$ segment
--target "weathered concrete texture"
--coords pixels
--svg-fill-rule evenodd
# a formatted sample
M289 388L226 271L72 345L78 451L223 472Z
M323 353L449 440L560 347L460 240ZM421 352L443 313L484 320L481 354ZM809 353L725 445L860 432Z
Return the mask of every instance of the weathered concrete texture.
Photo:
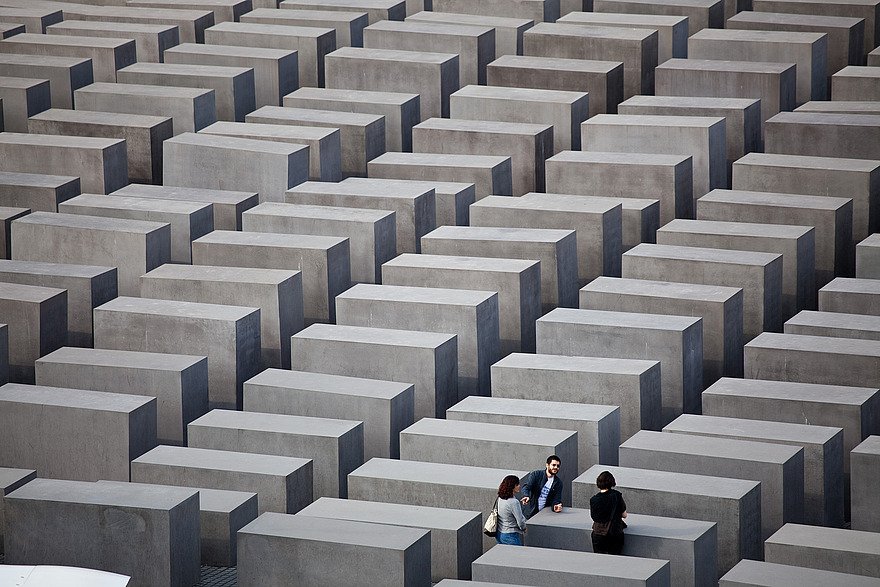
M596 465L575 480L573 486L575 507L588 508L590 497L598 491L595 482L600 471L608 470L614 475L618 488L625 496L628 512L635 514L645 513L717 523L718 565L719 575L727 571L744 558L758 559L761 554L761 486L759 482L728 477L720 477L654 470Z
M36 384L49 387L61 387L153 397L157 399L157 441L163 444L187 445L186 425L208 411L208 362L207 357L99 349L64 347L42 357L36 361Z
M168 117L172 119L173 133L196 132L216 121L217 116L214 90L210 89L133 84L97 83L74 90L77 110L81 110ZM54 107L63 107L57 105L53 98Z
M36 211L57 212L57 204L80 194L80 181L78 177L11 172L0 171L0 202L7 207L26 209L30 211Z
M350 287L349 242L347 238L320 236L231 231L215 231L193 242L193 262L197 265L208 265L218 267L245 267L303 272L302 281L303 314L306 324L317 322L331 322L335 320L335 296Z
M9 259L11 255L11 226L14 221L27 215L30 213L30 209L26 208L0 206L0 259Z
M642 94L652 94L654 90L654 71L658 62L658 35L656 30L599 26L583 26L565 23L538 23L524 33L524 55L531 56L589 60L620 60L623 64L624 98Z
M415 418L440 417L458 400L457 336L453 334L430 333L350 326L320 325L316 323L293 336L291 343L291 364L293 369L401 382L412 384L415 389Z
M718 587L739 587L801 585L838 585L850 587L869 587L876 584L875 579L857 575L805 568L800 566L795 566L749 560L741 561L720 579Z
M577 310L557 308L536 321L537 353L617 358L660 360L663 377L662 383L661 420L665 424L683 413L699 412L699 395L703 385L702 363L703 343L701 318L592 310Z
M309 146L193 133L185 133L165 141L163 155L163 183L185 187L227 189L248 191L258 187L261 201L283 201L283 195L286 190L307 180L309 167Z
M479 200L489 195L512 195L511 157L507 156L422 153L409 153L387 152L368 162L368 176L375 178L381 178L447 182L451 181L473 183L475 187L475 199Z
M261 514L267 512L295 513L312 502L312 486L313 464L310 459L197 448L161 445L131 461L132 478L133 482L183 486L200 487L257 493L258 497L258 510Z
M497 12L506 16L470 14L463 14L459 12L446 12L420 11L406 17L406 21L426 22L491 27L495 32L495 57L506 55L523 55L523 33L534 25L534 20L530 18L520 18L509 16L507 11Z
M460 87L459 76L459 58L457 54L370 48L343 47L329 54L325 59L326 75L326 87L341 89L403 92L411 92L414 86L420 88L420 112L422 119L449 115L449 95ZM370 70L371 76L360 75L365 70Z
M1 76L0 81L0 114L2 114L2 130L13 132L28 133L28 118L47 110L51 107L50 89L49 81L44 79L35 79Z
M271 0L271 8L257 8L242 15L240 21L246 23L273 24L279 24L304 27L332 28L335 32L336 47L352 46L357 47L363 47L363 30L369 23L369 18L366 11L358 11L353 5L350 11L315 10L306 5L298 6L291 4L280 4L275 9L275 1ZM284 8L293 8L296 10L280 10Z
M502 14L521 19L530 19L536 22L553 22L559 18L561 1L553 0L493 0L479 4L475 4L466 0L434 0L432 9L438 12L471 14L480 15L491 15Z
M70 35L50 35L26 33L0 41L0 52L44 56L88 58L92 60L94 81L105 82L117 82L117 71L137 62L135 40L123 38L100 38Z
M62 21L63 17L62 11L49 8L29 8L22 6L4 6L0 8L0 20L9 23L20 23L25 26L26 32L33 33L45 33L47 26Z
M188 425L188 446L200 448L292 457L308 458L322 465L313 469L313 497L347 497L347 474L363 463L363 422L357 421L262 413L249 411L212 410Z
M158 222L43 212L35 212L16 221L13 225L12 235L13 259L17 260L107 266L117 268L118 292L123 295L137 294L137 281L140 275L170 260L170 225Z
M385 263L381 269L381 283L391 285L434 288L443 287L497 292L498 296L500 348L500 357L519 350L534 351L535 320L540 316L540 262L515 259L490 259L478 257L403 254Z
M807 112L781 112L765 122L765 150L770 153L827 157L841 157L859 159L880 160L880 115Z
M143 62L162 62L164 50L179 44L179 30L174 26L170 25L135 23L103 22L68 20L48 26L45 32L50 35L68 35L92 37L133 39L135 41L137 60Z
M548 311L558 306L575 307L577 303L577 266L576 233L570 230L476 227L459 227L443 226L422 237L422 253L436 255L471 255L485 257L539 260L542 266L541 285L542 311Z
M880 474L880 436L871 436L854 448L850 454L851 478L852 530L875 532L880 528L880 517L878 513L877 494L875 490L876 480Z
M124 297L119 297L95 309L95 348L175 353L188 352L208 357L209 407L241 407L242 383L260 370L260 313L258 308Z
M0 402L3 406L0 430L0 461L6 466L37 469L41 477L90 481L105 479L129 481L129 461L152 449L156 444L156 424L157 400L153 397L10 383L0 388Z
M278 203L263 203L243 214L243 230L251 232L265 232L291 234L331 235L348 238L351 244L351 280L355 283L381 283L382 264L396 256L396 216L394 211Z
M717 525L712 522L639 514L627 515L623 556L652 558L670 561L671 585L692 585L696 587L717 587ZM589 509L567 508L559 515L544 510L529 519L525 542L527 546L588 552L592 552L591 534L592 522Z
M9 171L42 174L50 173L80 178L81 189L85 192L107 194L128 184L128 167L126 143L119 139L28 134L5 132L0 135L0 171Z
M24 24L10 23L0 23L0 38L4 39L18 34L22 34L26 32L26 28Z
M215 23L231 21L237 21L250 10L253 3L248 4L248 0L127 0L126 5L134 7L140 7L193 10L210 10L213 14Z
M500 581L508 585L520 580L540 585L549 581L561 587L588 586L611 583L623 586L670 586L671 571L669 561L647 558L600 555L588 552L578 552L546 548L498 545L475 561L472 566L474 580ZM548 576L548 569L552 569L552 578Z
M825 528L796 524L786 524L765 542L765 554L767 562L812 568L842 573L849 573L876 578L880 578L880 537L877 533L837 528Z
M131 184L110 194L147 199L160 199L211 204L213 209L213 221L215 230L242 230L242 215L244 211L258 205L258 194L254 192L239 192L235 191L177 187L171 186L152 186Z
M298 108L318 108L334 111L378 115L385 116L385 146L390 151L412 151L412 127L420 122L420 99L419 94L379 91L314 88L305 87L283 96L283 106Z
M168 487L162 488L37 478L6 497L7 522L6 557L8 564L56 565L104 569L131 577L131 586L168 585L172 587L183 587L198 582L200 565L199 526L199 496L197 491L186 488Z
M372 501L345 500L322 497L299 512L298 516L310 516L325 519L347 520L430 530L431 537L431 581L441 581L445 578L471 578L471 564L482 552L481 528L480 524L481 514L477 511L457 510Z
M142 297L216 304L234 305L244 301L260 309L262 357L261 365L265 367L289 367L290 336L304 327L302 274L298 271L198 265L193 266L166 264L140 277L140 293Z
M855 274L857 278L866 279L880 279L880 237L876 234L872 234L860 242L856 246L856 269Z
M244 409L248 411L305 416L363 421L363 451L365 459L376 457L399 458L399 432L413 423L414 397L414 385L377 380L295 371L268 369L246 382L244 388Z
M620 448L620 466L653 469L679 473L721 475L761 482L761 536L765 539L788 522L803 522L804 502L804 449L800 447L725 438L704 437L697 440L690 435L641 431L623 443Z
M802 424L699 415L683 415L665 427L664 432L767 442L802 447L804 451L804 522L809 524L839 527L844 524L844 466L843 433L842 428Z
M3 553L3 536L5 533L5 510L3 504L3 500L4 496L14 491L20 487L36 478L36 471L29 469L23 469L0 467L0 553Z
M0 381L3 385L9 382L8 339L8 324L0 324Z
M877 309L880 302L880 283L876 280L866 279L836 278L819 290L819 310L827 312L839 312L857 314L880 315Z
M880 50L875 49L869 53L868 52L867 59L867 64L873 66L880 65Z
M619 279L599 277L580 290L580 308L594 310L637 312L701 317L703 326L703 387L708 386L722 376L742 377L743 367L742 353L743 337L743 294L741 288L696 284L623 278Z
M344 325L449 333L458 335L458 354L459 398L474 395L488 396L490 392L490 366L500 358L498 296L496 292L387 285L359 284L337 296L337 324Z
M854 100L852 101L839 101L835 102L827 101L811 101L804 104L795 109L796 112L825 112L836 113L859 114L876 114L880 113L880 101L870 101Z
M16 77L32 77L49 80L52 106L59 108L72 108L74 90L90 85L93 81L93 70L91 58L66 57L47 55L33 55L14 53L0 53L0 75Z
M295 50L277 49L261 47L242 47L230 45L204 44L183 44L166 51L165 62L169 63L254 68L255 108L267 105L279 106L283 96L297 88L299 83L298 70L298 54Z
M279 7L296 10L311 9L348 12L353 11L364 12L368 14L370 24L383 20L403 20L408 12L407 0L284 0ZM275 0L270 0L271 4Z
M687 58L687 44L689 21L687 16L657 15L647 15L619 12L583 12L579 9L562 16L557 22L566 24L624 28L650 29L658 31L657 63L662 63L671 58Z
M593 10L597 12L605 12L683 16L688 17L690 35L708 27L715 28L722 28L726 15L726 2L719 0L673 1L660 4L647 0L599 0L593 2Z
M800 312L784 324L784 332L788 334L802 334L816 336L823 336L872 340L880 340L880 316L832 312L805 311Z
M262 516L239 531L238 584L244 587L283 584L294 575L305 584L321 587L353 586L363 584L427 585L431 583L431 532L423 529L327 518L319 520L308 516L288 516L271 513ZM332 574L327 572L328 567L344 559L349 562ZM266 565L265 560L273 560L273 565Z

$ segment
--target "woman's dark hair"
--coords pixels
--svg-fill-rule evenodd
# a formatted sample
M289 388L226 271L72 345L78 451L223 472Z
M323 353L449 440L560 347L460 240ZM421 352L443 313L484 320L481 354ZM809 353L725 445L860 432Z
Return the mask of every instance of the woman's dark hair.
M498 497L501 499L508 499L513 497L515 487L520 483L520 479L514 475L507 475L502 481L498 489Z
M614 476L608 471L602 471L598 476L596 482L598 489L603 490L607 490L612 488L616 486L616 482Z

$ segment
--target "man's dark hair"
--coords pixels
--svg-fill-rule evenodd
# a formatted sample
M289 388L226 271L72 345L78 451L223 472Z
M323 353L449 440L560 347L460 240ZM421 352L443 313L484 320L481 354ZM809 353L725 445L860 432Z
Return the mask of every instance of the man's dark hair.
M603 471L598 475L596 483L599 490L608 490L616 486L616 482L614 476L608 471Z
M561 465L561 461L560 457L554 454L555 455L550 455L547 459L545 463L549 465L553 460L558 461Z

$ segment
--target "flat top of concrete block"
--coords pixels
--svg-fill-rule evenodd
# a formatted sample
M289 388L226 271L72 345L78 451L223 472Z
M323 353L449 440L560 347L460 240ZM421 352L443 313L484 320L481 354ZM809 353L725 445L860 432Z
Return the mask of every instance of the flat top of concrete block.
M880 113L880 101L809 101L796 108L795 111L802 112L841 112L863 114L875 114Z
M19 273L39 275L47 275L69 277L94 278L117 270L113 267L86 265L54 263L34 261L24 261L0 259L0 273Z
M767 205L777 207L802 209L807 208L817 210L835 211L844 207L852 205L852 199L841 197L818 196L772 192L761 192L737 190L714 189L699 199L699 201L725 203Z
M795 68L795 63L789 63L744 61L723 61L700 59L688 59L672 58L658 65L656 69L669 69L703 71L738 72L761 74L774 74L778 75Z
M880 233L873 233L867 237L863 240L856 245L858 246L869 247L873 247L880 246Z
M103 412L131 413L151 403L156 403L156 398L147 396L53 387L12 383L8 383L0 387L0 402L11 402L25 404L44 405Z
M105 149L124 143L124 139L117 139L94 137L59 135L31 134L24 133L2 132L0 136L0 143L15 145L26 145L81 149Z
M835 355L851 355L880 358L880 341L794 334L784 334L763 332L746 344L746 348L758 348L801 351Z
M427 418L422 418L401 432L401 435L415 435L445 439L454 438L460 440L469 440L477 442L498 442L510 445L540 446L551 447L557 446L574 437L577 432L545 428L514 425Z
M195 55L209 55L239 57L245 57L257 59L262 59L279 60L297 53L296 51L261 47L253 47L191 43L182 43L182 44L166 49L165 52Z
M86 64L91 65L91 58L70 57L43 55L17 54L11 53L0 53L0 63L7 64L28 65L33 66L56 67L72 68Z
M174 25L169 25L151 24L132 22L102 22L88 21L64 20L64 21L47 26L47 32L50 30L74 30L97 31L113 31L155 34L160 33L169 32L176 28Z
M438 194L458 194L473 189L475 184L464 182L456 182L425 180L401 179L370 178L358 177L349 177L340 182L341 185L371 188L379 190L385 189L396 186L417 188L426 192L432 189Z
M252 68L212 65L200 65L165 63L138 62L118 70L120 72L155 75L156 74L185 77L190 78L206 77L229 78L247 74ZM48 38L58 38L53 35Z
M628 513L626 534L689 541L697 541L715 526L715 522L702 521L680 518ZM586 530L591 528L593 523L589 509L566 507L559 513L553 512L548 508L535 514L528 522L530 526L546 526L552 528L566 528Z
M671 26L687 22L687 16L661 15L617 13L581 12L572 12L561 17L557 22L564 23L576 23L580 22L591 23L605 23L617 25L648 25Z
M119 195L104 195L85 193L64 201L60 205L64 210L68 207L80 207L96 209L124 210L191 215L207 209L212 205L208 203L191 202L178 200L152 199L142 198ZM102 115L106 113L95 113Z
M479 200L470 206L472 210L482 208L531 210L536 211L551 211L571 213L605 214L622 205L611 199L595 199L587 197L564 195L555 197L560 194L530 193L522 197L496 196L488 196Z
M67 503L139 508L151 510L169 510L175 508L182 502L197 494L196 490L184 487L162 486L147 486L136 484L115 484L38 478L28 483L4 498L9 499L40 500Z
M339 438L362 426L360 421L255 412L254 412L214 409L189 423L189 427L225 428L232 430L251 431L308 436Z
M187 468L232 471L248 473L285 476L311 463L311 459L252 453L164 445L160 445L135 459L131 463L186 467Z
M73 110L52 108L29 117L29 119L88 124L106 126L112 126L150 128L171 121L171 117L109 112L96 112L84 110Z
M495 397L468 396L447 410L447 417L450 412L464 412L533 417L543 417L563 420L582 421L598 421L618 411L619 407L606 405L571 403L563 402Z
M729 581L737 585L758 585L798 587L807 585L814 586L845 585L849 587L876 587L876 578L823 570L743 559L721 578L725 581Z
M260 246L317 250L327 250L348 241L348 238L312 235L287 234L216 230L193 241L193 243L238 245L247 246Z
M528 102L573 104L587 96L587 92L579 92L559 90L553 90L530 88L521 88L498 86L467 85L453 93L452 97L461 97L506 100Z
M642 41L658 34L654 31L647 29L601 26L583 26L575 24L542 22L537 22L535 26L525 31L524 35L545 35L557 37L572 37Z
M803 310L787 321L784 325L803 326L811 326L869 331L880 331L880 316L861 314L854 314Z
M743 110L760 104L760 99L719 97L663 96L654 96L636 95L620 103L620 106L674 107L685 109L718 109Z
M478 581L466 580L444 579L434 585L437 587L523 587L518 585L514 585L509 583L499 583Z
M25 483L36 478L36 471L31 469L12 468L0 467L0 497L19 487Z
M170 14L184 20L201 19L211 15L210 11L179 9L163 9L102 5L86 5L64 2L50 4L53 5L61 4L65 13L65 18L73 18L73 16L84 15L127 17L133 18L138 16L150 18L156 16L158 10L160 14Z
M818 403L841 404L859 407L879 393L878 389L874 388L805 383L797 382L727 378L721 378L705 390L702 394L733 396L747 398L758 398L803 401Z
M213 203L238 204L245 200L257 197L257 192L249 192L195 188L167 186L157 186L141 184L130 184L110 194L116 197L116 195L160 197L166 197L170 199L188 199L194 201Z
M851 278L837 277L824 286L818 291L823 292L854 293L871 294L880 294L880 280L859 278Z
M552 128L552 125L512 122L434 118L430 118L413 127L415 129L441 130L474 133L484 133L518 135L538 135Z
M252 385L298 389L343 395L349 395L387 400L392 399L413 388L411 384L388 381L345 376L278 369L267 369L245 382L245 387Z
M766 123L817 125L858 127L880 127L880 114L858 114L823 112L811 112L799 111L797 112L781 112L768 119Z
M763 12L743 11L727 19L732 22L754 22L770 24L793 24L812 25L824 27L834 27L851 28L858 25L861 19L857 18L838 16L830 16L807 14L777 13Z
M28 89L48 83L48 80L42 79L25 78L0 76L0 87L15 89Z
M342 299L387 301L397 304L407 303L464 307L474 308L497 297L497 293L493 291L488 291L442 288L428 287L417 287L390 285L357 284L337 296L337 300Z
M244 151L263 154L282 155L290 155L308 149L306 145L282 142L258 140L243 138L209 134L195 133L182 133L164 141L164 145L175 144L183 144L193 146L216 148L239 151Z
M199 509L203 512L230 513L252 500L257 501L257 493L239 491L188 487L187 489L198 491L199 497ZM142 487L163 488L168 486L159 484L141 483L133 483L120 481L98 480L96 483L120 486L136 485Z
M134 41L129 39L68 35L54 35L30 33L23 33L2 41L6 42L46 45L71 46L95 48L113 49L125 46L130 44L134 46Z
M597 73L606 74L618 68L622 68L622 62L616 61L587 60L552 57L539 57L504 55L490 63L488 67L502 67L536 69L550 70L564 72Z
M239 530L239 535L263 535L319 542L328 542L381 549L405 550L428 534L428 530L408 527L324 518L318 524L313 517L266 512L256 519Z
M206 35L210 32L226 32L239 34L244 33L303 38L317 38L328 34L333 33L335 38L335 30L330 28L301 26L282 24L268 24L225 21L214 25L206 30Z
M435 349L454 339L457 340L457 335L451 334L412 331L392 329L322 324L313 324L294 335L294 338L301 338L351 342L355 343Z
M734 162L734 169L741 165L752 165L766 167L774 167L800 169L816 169L834 171L838 170L870 172L880 168L880 161L876 161L861 159L854 159L781 154L759 153L749 153ZM834 104L834 102L826 102L826 104ZM846 101L847 105L852 104Z
M692 34L689 39L712 41L739 41L751 43L783 43L787 45L805 43L812 44L821 40L825 33L769 30L726 29L705 28Z
M533 20L498 16L476 15L427 11L422 11L406 17L407 21L414 20L418 20L440 22L449 22L480 25L485 24L488 26L518 28L531 26L534 22Z
M609 114L597 114L581 124L589 126L594 125L651 127L706 128L719 124L725 124L725 119L721 117L709 116L677 116L655 115L631 115Z
M374 457L349 474L350 477L365 477L387 479L420 483L448 485L459 479L468 487L496 491L500 482L506 475L513 474L521 477L526 475L528 471L512 471L508 469L497 469L493 468L418 461L407 461Z
M245 116L247 122L249 118L266 118L273 119L325 123L331 126L349 125L356 126L368 126L384 119L383 115L366 114L328 110L314 110L306 108L264 106Z
M581 371L585 373L603 373L625 375L640 375L648 371L659 367L659 361L635 359L628 359L570 356L541 354L519 353L511 353L493 365L497 367L527 369L538 369L558 371Z
M722 458L743 461L777 464L784 464L804 450L802 448L766 442L759 442L727 438L703 437L697 439L692 435L641 430L620 445L621 449L645 450L653 452Z
M45 17L60 15L62 11L48 8L30 8L14 6L0 6L0 15L5 16L13 15L20 16Z
M538 322L551 323L574 324L620 328L632 328L644 330L682 331L702 323L702 318L696 317L596 310L563 308L555 308L540 318Z
M815 230L813 226L806 226L775 224L705 220L674 219L657 230L663 232L672 232L724 236L740 236L779 239L798 239Z
M0 206L0 219L5 220L16 219L30 213L30 209L28 208L14 207ZM0 99L0 105L2 105L2 99Z
M842 428L805 424L701 415L683 414L664 427L663 432L680 433L697 432L711 435L752 437L757 440L776 441L792 443L824 444L843 432Z
M142 276L141 280L148 279L157 280L161 279L224 283L243 283L276 286L289 280L301 271L295 270L269 269L258 268L199 265L187 265L166 263Z
M880 435L872 435L863 441L850 452L854 453L870 455L880 455Z
M718 4L717 0L669 0L664 4L671 6L705 8L710 8ZM654 0L623 0L626 2L632 4L654 4Z
M11 283L0 282L0 299L32 303L41 303L64 293L66 290L57 288Z
M374 223L388 217L394 218L396 212L363 208L353 208L313 205L280 203L275 202L264 202L244 212L242 217L257 216L270 216L340 221Z
M366 197L387 198L410 200L426 196L436 191L430 182L415 182L403 180L391 180L373 179L372 181L356 182L349 182L345 181L336 183L330 182L307 181L287 190L286 194L327 194L354 195Z
M455 37L480 37L495 29L484 25L457 23L426 22L417 20L411 20L403 22L397 21L382 20L368 26L365 30L403 32L409 32L417 34L442 35L447 35Z
M404 504L322 497L300 511L297 515L340 519L430 529L458 530L482 514L481 512Z
M352 22L368 16L368 12L364 12L350 11L312 10L296 5L292 5L295 10L285 11L278 15L280 9L270 8L258 8L246 13L250 17L268 17L282 19L307 20L327 20L345 22ZM287 5L279 6L279 8L292 7ZM290 12L290 15L285 13Z
M27 187L33 187L55 189L79 180L79 177L13 172L15 171L0 171L0 185L6 186Z
M622 489L642 489L694 495L708 496L729 499L740 499L760 487L760 482L740 479L654 470L612 466L596 464L573 481L594 485L599 473L605 470L610 471L614 476L618 486Z
M595 151L561 151L546 160L551 161L589 163L607 163L619 165L631 165L642 166L651 165L674 166L692 160L692 156L679 154L658 154L626 153Z
M486 155L446 154L421 153L387 152L370 161L370 164L401 165L417 165L433 167L493 168L510 160L511 157Z
M184 87L131 84L97 82L75 90L75 95L80 92L90 94L131 95L143 96L172 97L193 99L208 94L212 94L215 90L208 89ZM148 186L152 188L161 186Z
M419 98L419 94L365 90L322 88L302 87L284 97L301 98L319 100L340 101L390 105L402 105ZM342 14L338 12L327 12L327 14ZM295 11L298 15L303 11Z
M451 53L428 52L356 47L342 47L326 56L328 58L350 58L362 60L400 62L404 63L433 64L438 65L457 60L458 55Z
M505 227L440 226L421 238L426 239L448 239L482 241L509 241L543 243L557 243L562 240L571 237L576 232L568 230Z
M722 303L740 294L742 288L720 286L659 281L624 278L616 278L600 276L581 288L580 292L589 292L606 293L618 295L635 295L656 298L667 298L681 300L703 301L718 302Z
M544 548L498 544L478 558L473 564L535 570L546 572L551 568L554 572L601 577L611 581L618 579L645 580L659 573L670 564L669 561L636 557L620 557L597 554L590 552L583 552Z
M837 550L846 552L876 555L880 555L880 533L839 528L814 526L791 523L786 523L765 541L766 544L776 544L819 549L824 550Z
M317 4L321 6L338 6L346 8L361 8L390 9L400 4L405 0L321 0L318 3L313 0L290 0L287 7L293 7L297 8L302 5Z
M849 65L833 74L833 77L876 78L880 78L880 72L877 71L877 67L869 66L861 66Z
M730 264L748 266L765 266L783 257L779 254L759 252L667 245L642 243L625 252L623 256L655 258L660 258L711 263Z
M413 267L435 269L445 269L467 271L474 271L490 273L511 273L518 274L539 264L539 261L512 259L419 254L404 253L384 263L382 267ZM2 269L2 262L0 262L0 269Z
M128 369L147 369L154 371L180 372L200 363L208 361L205 356L159 353L140 351L83 348L77 347L62 347L36 360L40 364L55 363L60 364L87 365Z
M180 318L201 319L227 321L237 321L259 312L259 308L214 304L120 296L96 308L94 312L120 312Z

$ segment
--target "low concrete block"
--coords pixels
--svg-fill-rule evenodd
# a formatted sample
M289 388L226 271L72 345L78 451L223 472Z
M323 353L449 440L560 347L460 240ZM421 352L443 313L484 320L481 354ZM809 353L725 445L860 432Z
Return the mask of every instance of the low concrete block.
M258 194L254 192L240 192L225 190L216 190L167 186L153 186L131 184L110 194L148 199L160 199L206 203L212 204L215 230L241 230L242 217L243 211L258 205Z
M2 113L3 123L2 129L6 131L24 133L28 133L28 118L47 110L51 107L49 80L12 77L2 76L0 80L0 113Z
M26 28L26 32L35 33L44 33L47 26L62 21L63 16L60 10L54 10L50 8L31 8L10 6L0 8L0 18L5 22L15 22L23 24Z
M56 288L0 282L0 314L7 326L8 346L8 376L10 381L21 383L32 383L34 379L34 361L43 355L64 345L67 338L67 318L68 312L67 291Z
M831 95L833 100L839 101L858 100L880 100L880 93L875 89L879 79L873 67L867 66L847 65L831 76Z
M11 253L11 226L14 221L25 216L30 213L30 209L26 208L0 206L0 260L10 259Z
M350 46L363 47L363 29L369 24L369 18L366 11L357 11L355 6L351 6L350 11L336 11L324 9L315 10L306 5L300 5L278 4L276 9L274 2L269 2L271 8L257 8L241 16L241 22L250 23L273 24L282 24L292 26L304 26L335 29L336 47ZM294 10L280 10L284 8L294 8Z
M689 20L687 16L683 16L648 14L637 14L622 11L618 13L610 12L581 12L579 7L576 11L565 14L556 22L568 24L622 28L632 28L656 30L658 34L657 63L662 63L672 58L687 58Z
M506 55L523 55L523 33L534 25L534 19L508 16L469 14L454 12L420 11L406 17L405 21L430 22L489 27L495 29L495 57ZM508 14L505 10L497 14Z
M826 336L838 338L850 338L872 340L880 340L880 316L874 316L833 312L817 312L804 310L800 312L784 324L784 334L799 334L815 336Z
M42 56L73 57L92 59L94 81L105 82L117 82L117 71L136 63L136 47L134 39L120 38L101 38L73 35L52 35L25 33L0 41L0 52Z
M8 207L23 208L33 211L57 212L58 204L80 194L80 177L10 172L0 172L0 200Z
M179 30L173 25L161 24L81 21L71 19L48 26L45 32L50 35L68 35L103 38L113 38L134 39L138 62L163 62L163 55L165 50L179 44Z
M719 587L744 587L756 585L777 585L781 586L793 583L797 585L814 583L820 585L843 585L855 587L868 587L875 584L875 579L857 575L805 568L800 566L795 566L749 560L742 560L719 580Z
M376 1L370 0L284 0L280 7L294 10L313 9L328 11L338 11L347 12L352 11L367 12L370 24L383 20L403 20L408 11L408 0L380 0Z
M595 12L620 12L638 14L665 15L684 16L688 17L690 35L708 27L715 28L722 28L725 17L729 16L727 2L710 0L698 2L674 1L662 4L658 4L645 0L600 0L592 5Z
M765 541L765 555L768 562L818 569L841 573L849 573L876 578L880 578L880 537L877 533L837 528L825 528L796 524L787 524Z
M846 158L876 160L880 159L880 133L880 115L862 114L844 114L798 111L800 112L781 112L765 122L765 148L767 152L784 154L829 157L839 156ZM816 137L814 140L803 141L804 136Z
M238 21L251 7L246 0L217 0L213 2L200 0L126 0L126 5L136 7L195 10L208 10L212 12L214 17L214 22Z
M860 242L856 246L856 270L855 274L857 278L868 279L880 279L880 236L873 234Z
M4 467L0 469L0 553L3 553L3 535L5 532L5 510L3 506L3 497L36 478L36 470L9 468Z
M485 15L505 14L515 18L530 19L536 22L553 22L558 19L560 12L558 3L553 0L494 0L477 6L465 0L439 0L433 3L433 10L440 12Z
M868 279L836 278L819 290L819 310L829 312L841 312L859 314L878 315L877 308L880 301L880 284L876 280Z
M880 471L880 436L871 436L850 451L852 522L852 530L875 532L880 528L880 516L878 516L877 497L874 487L874 481Z
M39 79L46 79L50 80L51 103L54 108L72 108L74 90L90 85L94 80L92 62L90 58L56 56L52 55L35 55L15 53L0 53L0 75L16 77L35 77ZM56 12L58 16L60 22L60 14Z
M368 162L368 176L378 178L401 179L445 182L449 181L473 183L475 187L475 199L479 200L489 195L512 195L511 157L507 156L387 152Z

